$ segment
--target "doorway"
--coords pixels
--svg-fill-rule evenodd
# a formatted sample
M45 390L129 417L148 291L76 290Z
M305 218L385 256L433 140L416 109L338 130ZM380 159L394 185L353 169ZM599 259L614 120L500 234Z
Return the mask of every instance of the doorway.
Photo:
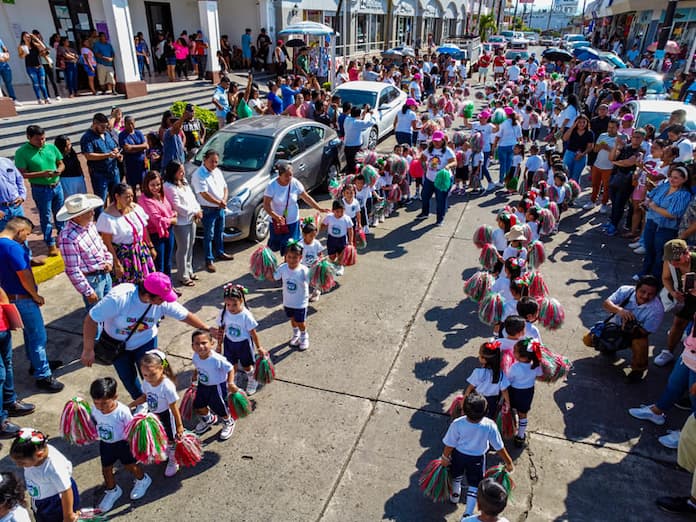
M53 17L57 33L61 36L68 37L75 46L79 46L83 37L85 37L94 26L92 20L90 8L87 0L50 0L49 3Z
M174 35L170 4L163 2L148 2L144 2L146 14L149 36L149 40L148 44L152 52L154 52L154 47L159 43L158 34L166 35L169 34Z

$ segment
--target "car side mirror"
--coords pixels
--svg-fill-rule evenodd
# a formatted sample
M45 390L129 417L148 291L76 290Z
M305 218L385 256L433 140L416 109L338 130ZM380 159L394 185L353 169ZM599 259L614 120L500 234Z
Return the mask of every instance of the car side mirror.
M387 110L391 108L390 107L388 104L384 104L380 106L378 110L381 111Z

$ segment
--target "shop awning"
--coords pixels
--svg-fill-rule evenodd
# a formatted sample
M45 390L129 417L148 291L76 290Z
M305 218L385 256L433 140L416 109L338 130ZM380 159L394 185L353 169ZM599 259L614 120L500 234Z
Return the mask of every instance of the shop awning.
M317 22L307 21L302 21L290 25L281 30L277 34L281 36L292 35L298 35L302 34L305 35L320 36L333 35L335 32L331 27Z
M456 19L458 18L457 9L454 3L450 3L447 7L444 13L443 17L446 19Z

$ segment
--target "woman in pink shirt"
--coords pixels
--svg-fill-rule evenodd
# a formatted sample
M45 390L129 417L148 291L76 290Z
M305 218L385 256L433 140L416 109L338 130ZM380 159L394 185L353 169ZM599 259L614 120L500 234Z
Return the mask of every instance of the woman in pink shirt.
M306 113L305 111L304 98L302 94L299 93L294 96L294 103L287 107L282 114L291 116L304 118Z
M349 81L358 81L359 79L360 71L358 67L356 66L356 62L354 61L350 61L348 67L348 73Z
M172 230L177 221L177 214L165 196L161 175L156 171L150 171L145 176L142 183L143 196L139 200L140 205L148 216L147 228L153 246L156 253L154 261L156 270L171 277L172 257L174 246L174 236Z

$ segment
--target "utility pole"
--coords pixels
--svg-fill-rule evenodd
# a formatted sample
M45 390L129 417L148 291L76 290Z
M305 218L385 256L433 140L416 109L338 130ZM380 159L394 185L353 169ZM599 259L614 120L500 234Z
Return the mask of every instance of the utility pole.
M664 21L661 26L658 33L658 44L656 53L660 56L657 61L657 72L661 71L664 58L664 49L671 33L674 16L678 0L670 0L667 7Z
M484 0L479 0L479 7L476 22L476 33L480 38L480 21L482 9L482 5Z
M516 17L518 9L519 0L516 0L515 2L515 6L513 15L512 20L512 28L511 28L514 32L516 29Z
M499 0L498 5L497 21L496 23L497 27L497 31L500 31L501 21L501 15L503 11L503 5L505 0Z
M547 21L546 31L548 31L550 27L551 18L553 10L553 3L550 7L549 5L549 13Z

